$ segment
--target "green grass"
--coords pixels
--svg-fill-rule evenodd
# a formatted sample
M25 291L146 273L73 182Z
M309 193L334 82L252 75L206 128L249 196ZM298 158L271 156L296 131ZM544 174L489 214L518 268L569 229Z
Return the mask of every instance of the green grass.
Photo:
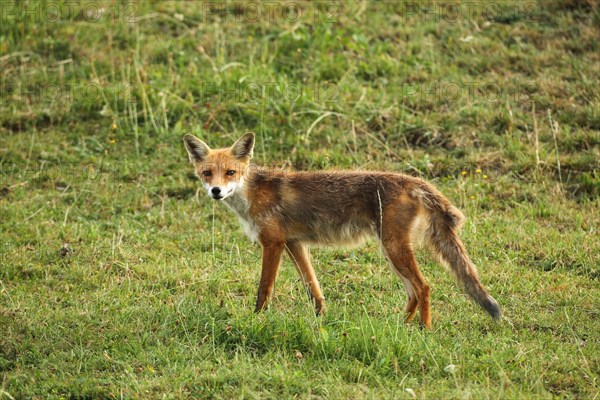
M284 15L282 6L255 19L249 7L219 9L213 2L104 3L104 15L85 14L86 1L54 20L48 12L26 13L22 3L2 2L0 137L0 398L413 398L600 398L600 90L599 6L594 0L555 1L510 3L476 4L472 14L454 20L438 8L432 16L409 9L413 2L302 3L302 16ZM462 236L484 283L503 308L504 318L496 324L465 297L449 275L423 253L418 257L432 289L433 330L427 332L401 322L405 298L401 283L390 271L374 241L356 250L313 248L314 263L328 302L327 314L317 318L288 259L283 264L270 310L259 315L252 314L260 268L260 250L246 240L231 213L199 192L180 137L192 132L214 146L229 145L245 131L257 132L256 162L302 169L354 168L402 171L434 182L468 217Z

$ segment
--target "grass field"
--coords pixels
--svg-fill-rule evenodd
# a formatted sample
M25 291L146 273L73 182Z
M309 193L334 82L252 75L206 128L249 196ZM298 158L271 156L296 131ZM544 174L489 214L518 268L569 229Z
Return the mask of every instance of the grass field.
M0 399L35 398L457 398L551 398L600 399L600 18L597 0L491 2L227 2L44 2L3 0L0 43L1 102L0 107ZM180 138L191 132L214 146L229 145L245 131L257 132L255 162L301 169L361 168L399 171L427 179L441 189L469 217L461 235L486 285L505 313L497 324L469 300L445 270L420 252L421 267L432 288L432 331L402 323L405 292L373 241L358 249L313 249L314 264L328 302L327 314L316 318L289 259L284 261L269 311L256 315L252 312L260 270L260 249L247 241L232 214L200 191Z

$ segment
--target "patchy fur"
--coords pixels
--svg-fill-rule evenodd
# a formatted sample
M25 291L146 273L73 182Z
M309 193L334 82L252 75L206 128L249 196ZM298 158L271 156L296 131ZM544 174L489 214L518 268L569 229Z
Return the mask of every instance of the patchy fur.
M256 307L257 312L266 307L270 299L284 248L292 258L293 262L316 305L317 314L324 310L324 298L310 261L308 246L313 244L343 246L360 244L365 237L374 236L378 238L394 272L403 280L408 297L406 320L412 319L418 308L422 326L431 326L430 307L430 288L418 268L414 255L414 246L423 240L437 257L449 267L471 298L495 318L500 318L500 309L497 302L487 293L479 281L477 272L457 234L465 216L433 186L420 179L398 173L362 171L294 172L261 168L250 163L254 144L254 134L245 134L230 148L213 150L200 140L190 135L184 137L189 156L209 195L215 199L223 202L237 215L249 239L260 242L263 250L262 270Z

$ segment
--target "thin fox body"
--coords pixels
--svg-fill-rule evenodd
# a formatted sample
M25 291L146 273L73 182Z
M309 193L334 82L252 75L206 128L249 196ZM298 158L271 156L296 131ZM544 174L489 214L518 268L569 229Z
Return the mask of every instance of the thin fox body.
M224 202L238 217L247 236L262 245L262 269L255 311L265 309L271 297L283 252L287 252L313 299L318 315L325 308L324 298L310 260L308 246L313 244L328 245L358 245L366 236L374 236L379 239L384 252L394 271L403 281L407 295L406 321L410 321L419 309L421 326L431 327L429 286L418 268L414 255L413 245L423 240L438 260L448 265L469 296L494 318L499 318L501 313L497 302L488 294L479 281L477 272L456 232L464 220L463 214L433 186L418 178L390 172L344 171L322 172L294 172L261 168L249 163L253 155L254 135L248 132L229 148L212 150L203 142L191 135L185 135L184 140L190 160L209 195L214 199Z

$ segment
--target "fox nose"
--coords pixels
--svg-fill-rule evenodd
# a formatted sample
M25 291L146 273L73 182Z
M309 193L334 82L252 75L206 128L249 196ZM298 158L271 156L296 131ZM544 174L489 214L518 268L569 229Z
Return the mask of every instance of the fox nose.
M221 189L219 187L215 187L211 189L212 194L215 195L219 195L221 191Z

